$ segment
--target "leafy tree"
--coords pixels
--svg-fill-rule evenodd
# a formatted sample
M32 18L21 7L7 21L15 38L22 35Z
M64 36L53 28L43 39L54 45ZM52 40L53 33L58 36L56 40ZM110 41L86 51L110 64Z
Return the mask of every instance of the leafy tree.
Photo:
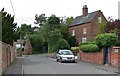
M101 35L101 33L105 33L105 28L106 24L105 21L101 20L101 23L97 24L99 25L100 33Z
M69 36L69 33L68 26L66 26L66 25L61 23L60 28L61 33L63 36L63 38L67 40Z
M69 36L68 38L68 42L70 45L70 47L75 47L76 45L76 40L75 36Z
M49 37L48 46L48 50L49 52L53 52L57 51L57 43L58 45L57 41L60 39L62 39L62 35L60 31L61 30L56 29L55 30L50 32Z
M66 20L66 25L69 25L73 22L74 18L72 17L68 17Z
M55 29L59 29L60 27L60 19L54 15L50 16L48 20L48 25L49 23L50 29L51 31Z
M1 14L2 12L2 22L1 20L2 24L2 41L4 42L12 45L13 44L13 40L15 40L15 35L16 25L18 24L14 23L14 16L10 16L12 15L4 11L4 7L0 12Z
M16 34L16 38L19 39L20 38L20 34L23 39L26 35L30 35L35 33L35 31L33 31L37 28L35 27L31 27L31 25L23 24L21 24L21 27L18 27L15 33Z
M106 34L101 34L97 35L95 41L96 39L96 44L100 47L107 47L105 48L110 47L114 45L115 45L118 38L119 37L115 34L111 33L104 33Z
M46 23L46 18L48 17L45 17L45 14L42 14L38 16L36 13L35 18L35 22L33 23L38 24L40 25L38 26L42 26L44 23L45 21Z
M61 49L70 49L70 46L68 42L64 39L60 39L58 40L56 46L57 44L57 48L58 50Z
M45 51L42 51L43 46L43 42L41 36L38 34L33 34L27 37L29 38L33 49L33 53L41 53Z

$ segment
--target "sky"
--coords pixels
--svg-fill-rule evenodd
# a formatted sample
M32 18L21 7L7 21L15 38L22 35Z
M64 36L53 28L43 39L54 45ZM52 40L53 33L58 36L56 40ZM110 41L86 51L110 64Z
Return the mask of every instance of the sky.
M52 15L50 14L53 14L57 16L58 17L69 17L73 16L74 18L78 16L82 15L82 9L83 5L87 5L88 7L88 11L89 13L92 12L99 10L101 10L106 18L110 17L110 16L114 19L118 19L118 3L120 0L11 0L12 2L15 13L15 18L16 16L15 23L16 21L19 27L20 25L25 23L27 24L31 24L33 26L37 26L34 23L35 19L35 15L37 14L39 15L43 13L46 13L44 14L48 17ZM6 11L11 14L14 15L10 2L10 0L0 0L0 9L5 8L5 12Z

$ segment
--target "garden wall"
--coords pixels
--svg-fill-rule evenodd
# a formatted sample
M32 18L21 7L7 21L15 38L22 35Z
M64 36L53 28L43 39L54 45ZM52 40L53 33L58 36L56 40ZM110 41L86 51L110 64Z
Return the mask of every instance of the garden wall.
M97 64L104 64L104 54L103 49L101 52L93 53L87 53L80 51L79 55L80 53L80 60L83 61ZM110 49L109 48L108 61L109 59L109 64L108 65L115 67L116 67L120 66L120 47L114 47Z
M11 46L0 41L0 62L1 60L0 65L0 75L4 72L7 67L12 63L16 56L15 47L16 47L16 43L13 44L13 46Z
M109 53L109 64L112 66L116 67L120 67L120 47L113 47Z
M104 63L103 59L104 61L104 57L103 52L97 53L85 53L81 51L80 52L80 60L87 62L89 62L97 64L103 64Z

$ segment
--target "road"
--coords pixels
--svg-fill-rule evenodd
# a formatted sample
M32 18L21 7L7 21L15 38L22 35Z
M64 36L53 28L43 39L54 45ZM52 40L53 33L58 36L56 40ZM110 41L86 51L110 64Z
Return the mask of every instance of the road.
M24 56L23 61L23 67L22 65L23 69L23 73L26 74L115 74L115 73L99 69L94 68L90 66L82 65L84 64L77 62L79 63L60 63L55 61L57 60L50 58L49 58L44 54L42 55L34 55Z

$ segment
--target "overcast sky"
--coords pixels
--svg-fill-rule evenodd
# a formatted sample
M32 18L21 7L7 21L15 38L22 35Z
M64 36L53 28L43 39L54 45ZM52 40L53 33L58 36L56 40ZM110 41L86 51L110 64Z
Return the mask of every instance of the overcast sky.
M47 17L48 16L51 16L49 15L54 14L59 17L59 16L61 17L65 17L63 16L69 17L73 16L74 17L82 15L82 8L85 3L88 7L88 11L89 13L94 11L101 10L107 19L110 16L112 16L113 19L118 19L118 3L120 0L11 0L13 5L17 21L18 25L25 23L28 24L32 24L34 27L34 22L35 16L36 14L41 15L39 14L45 13ZM0 0L0 9L2 9L4 7L7 12L13 15L12 6L11 8L10 0Z

